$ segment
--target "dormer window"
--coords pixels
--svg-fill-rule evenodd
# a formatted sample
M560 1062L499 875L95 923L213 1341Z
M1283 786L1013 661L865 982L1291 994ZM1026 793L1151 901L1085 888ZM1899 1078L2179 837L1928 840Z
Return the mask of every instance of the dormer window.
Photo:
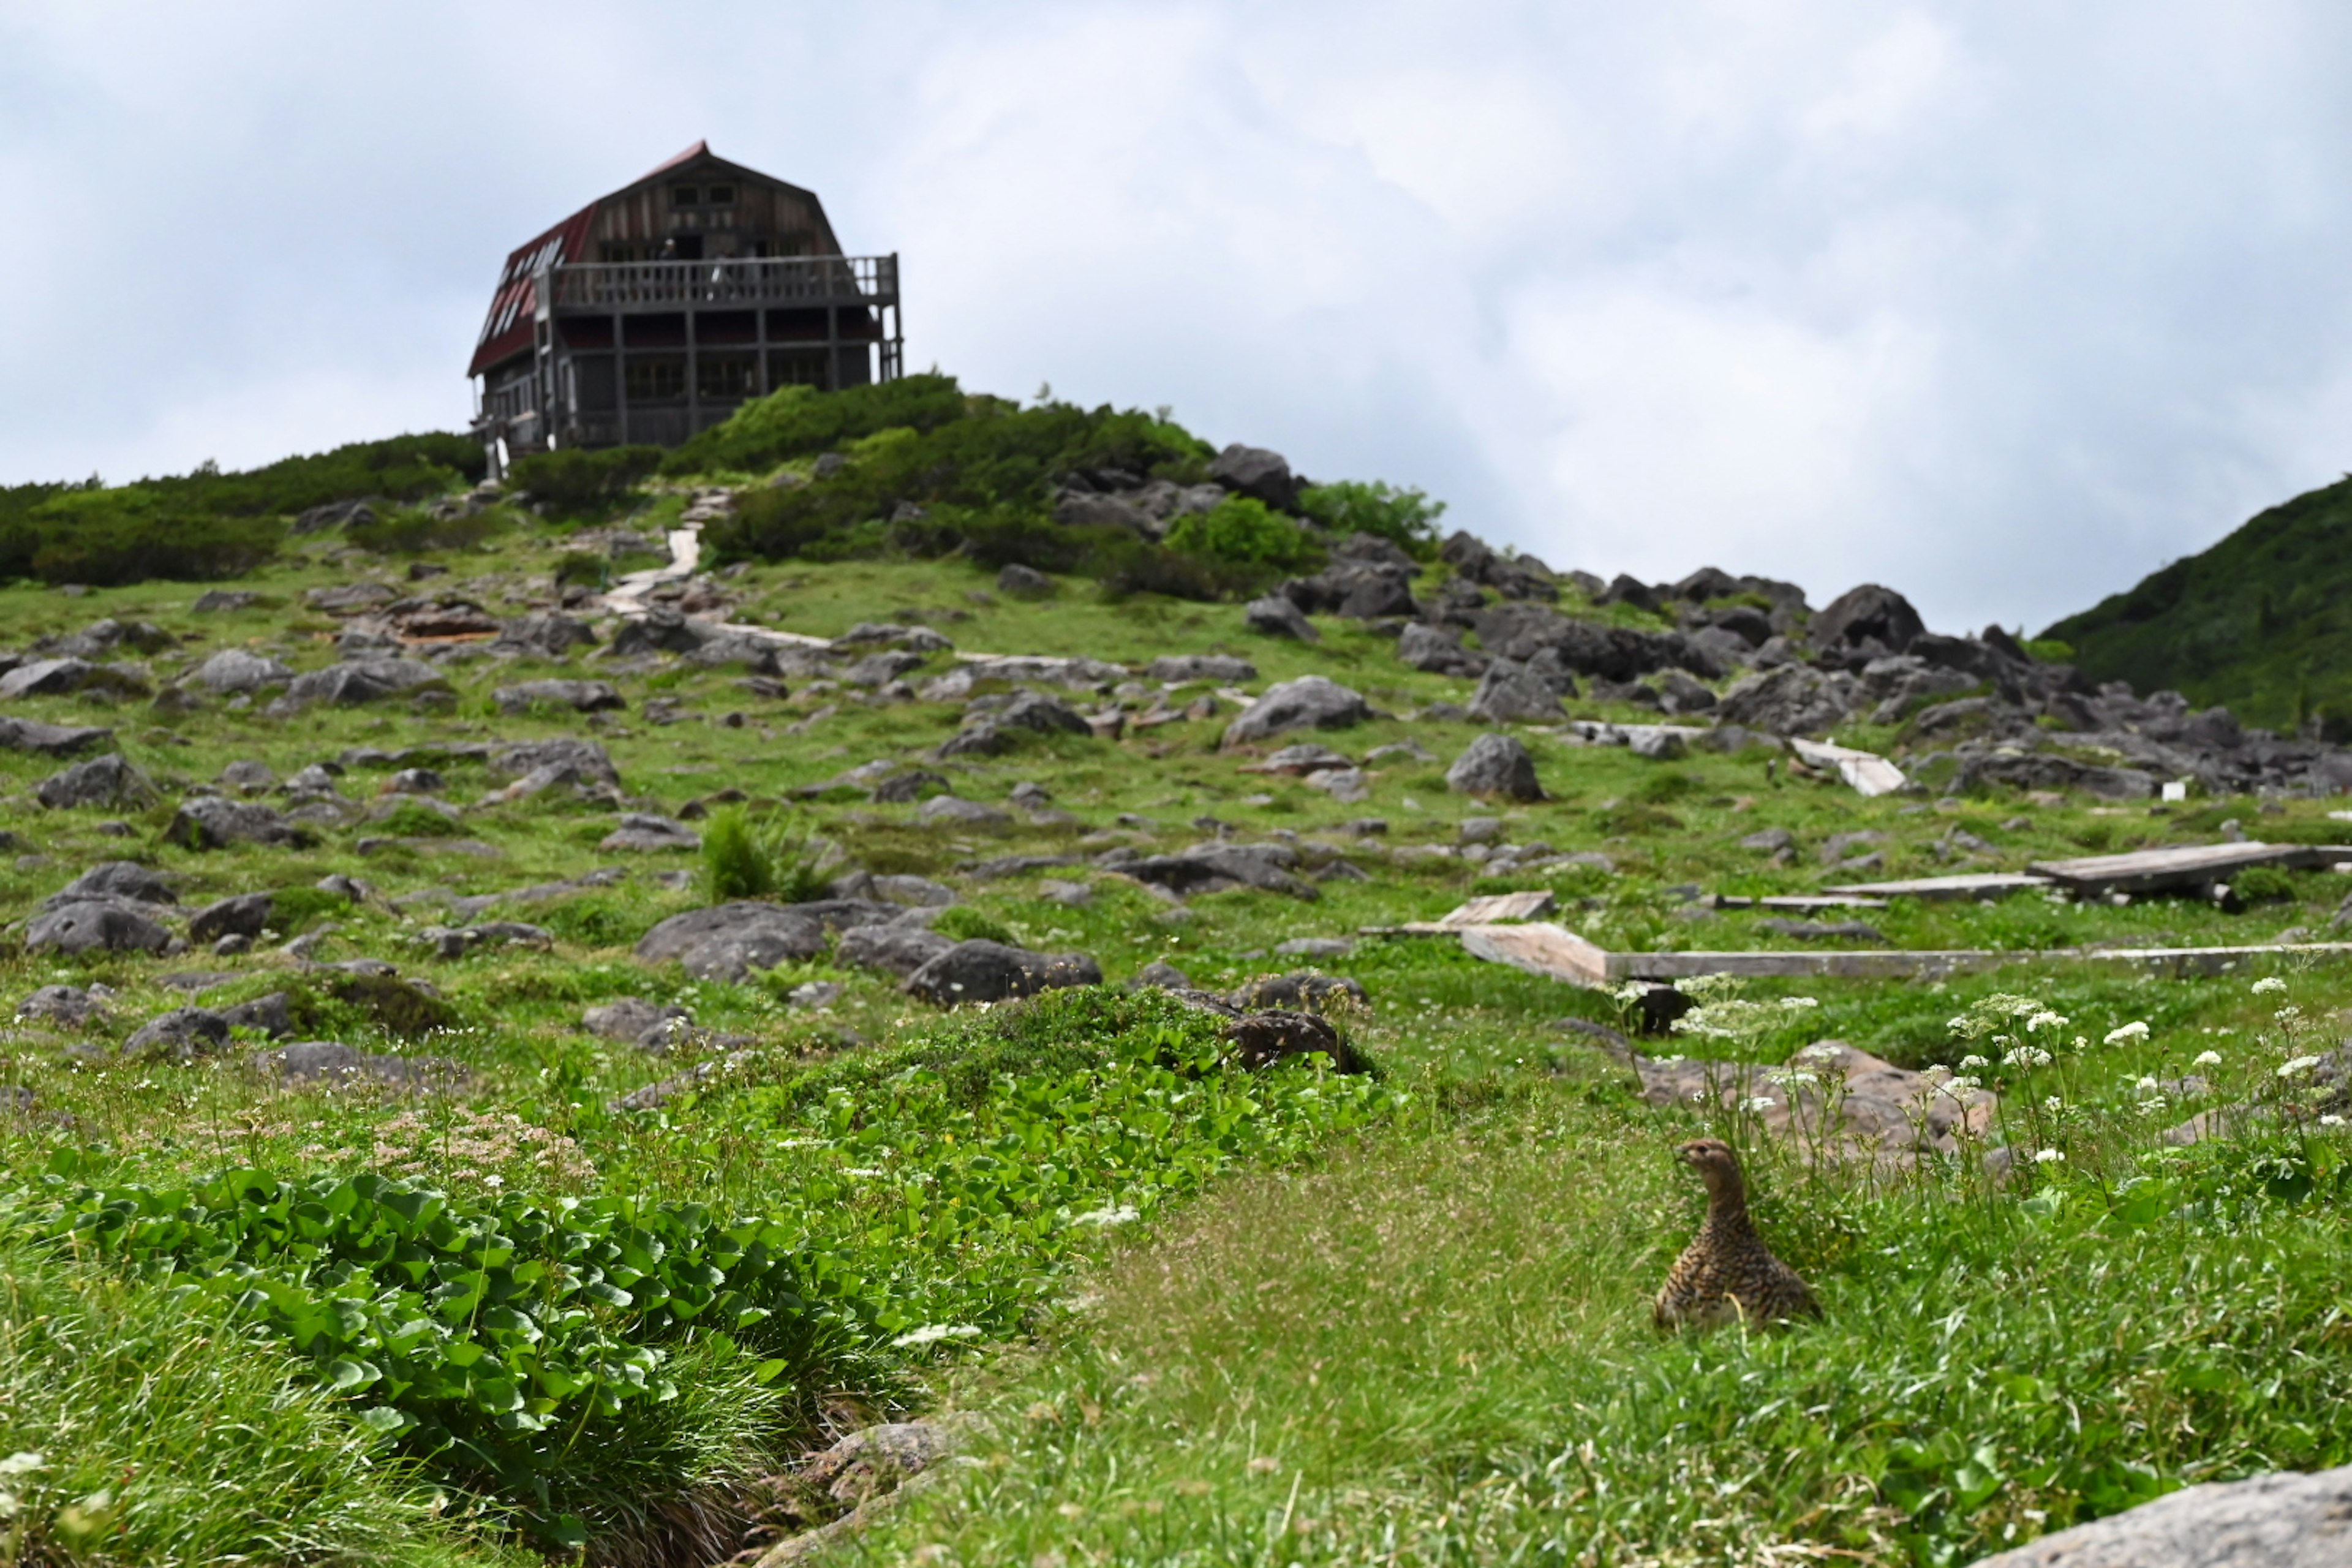
M711 206L732 205L736 199L736 188L730 184L715 184L708 188L708 202Z
M675 186L672 191L672 204L674 207L693 207L701 205L701 192L699 186Z

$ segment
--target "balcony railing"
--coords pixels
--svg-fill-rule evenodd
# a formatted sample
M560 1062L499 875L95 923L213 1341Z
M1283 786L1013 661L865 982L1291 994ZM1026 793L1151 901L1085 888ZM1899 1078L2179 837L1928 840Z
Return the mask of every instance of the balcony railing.
M872 256L578 264L550 268L553 310L623 311L711 304L881 307L898 303L898 257Z

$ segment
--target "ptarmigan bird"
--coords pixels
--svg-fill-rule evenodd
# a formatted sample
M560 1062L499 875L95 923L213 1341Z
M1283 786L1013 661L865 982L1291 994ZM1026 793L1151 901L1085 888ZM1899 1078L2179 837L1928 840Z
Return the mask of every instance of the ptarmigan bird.
M1654 1319L1658 1328L1714 1328L1738 1321L1760 1325L1801 1316L1820 1317L1821 1308L1804 1279L1770 1252L1755 1231L1748 1210L1744 1182L1735 1152L1723 1142L1712 1138L1691 1141L1678 1147L1675 1157L1699 1173L1709 1193L1708 1214L1699 1232L1674 1265L1654 1305Z

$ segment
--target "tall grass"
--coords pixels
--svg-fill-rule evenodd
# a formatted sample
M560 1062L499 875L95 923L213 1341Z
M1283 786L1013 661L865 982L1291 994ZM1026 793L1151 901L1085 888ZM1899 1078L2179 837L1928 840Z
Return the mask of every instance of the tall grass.
M703 830L701 886L709 903L773 897L782 902L798 902L824 897L830 886L819 869L807 829L779 821L759 823L740 806L724 806L713 812Z

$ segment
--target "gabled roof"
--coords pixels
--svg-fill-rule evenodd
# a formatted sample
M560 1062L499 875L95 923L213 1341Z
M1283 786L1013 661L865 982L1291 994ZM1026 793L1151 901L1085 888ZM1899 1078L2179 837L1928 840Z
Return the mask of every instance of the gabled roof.
M624 186L597 199L511 252L500 276L467 374L472 376L532 346L531 323L537 306L535 275L541 268L584 261L594 220L599 209L677 168L704 158L737 175L782 187L807 200L825 235L831 230L816 194L714 155L702 139Z

